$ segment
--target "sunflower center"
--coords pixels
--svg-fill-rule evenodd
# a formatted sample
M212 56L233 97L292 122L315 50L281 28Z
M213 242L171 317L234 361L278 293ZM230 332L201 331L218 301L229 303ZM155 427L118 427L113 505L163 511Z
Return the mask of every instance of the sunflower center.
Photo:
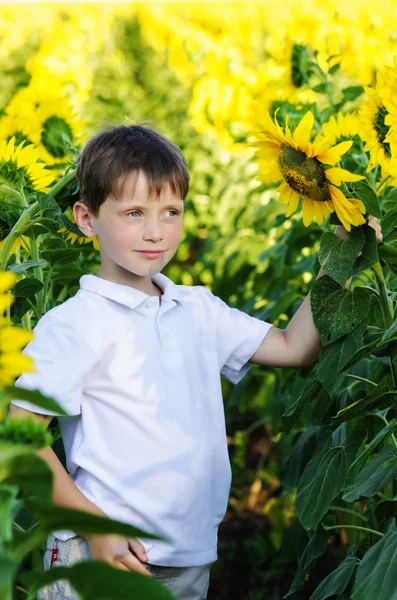
M385 124L385 119L389 112L383 106L379 108L375 117L375 121L374 126L377 133L378 140L380 144L383 148L388 156L391 156L390 144L384 141L389 131L390 127Z
M306 154L289 146L284 146L278 160L279 166L284 178L290 187L301 196L309 198L316 201L325 202L331 199L325 174L325 171L321 162L316 158L308 158Z
M43 129L41 137L41 142L52 156L56 158L62 158L66 156L67 152L67 148L66 143L72 141L73 134L71 129L67 122L61 118L56 116L50 116L43 124Z
M298 88L308 83L313 71L311 58L307 46L299 44L294 44L291 53L291 79L294 86Z

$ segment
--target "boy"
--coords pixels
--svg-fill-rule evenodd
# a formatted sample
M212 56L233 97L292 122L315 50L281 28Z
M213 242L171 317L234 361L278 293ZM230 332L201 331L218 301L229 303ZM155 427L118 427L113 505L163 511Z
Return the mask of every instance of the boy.
M171 543L123 538L114 535L82 537L71 531L57 531L48 538L45 568L49 568L52 547L58 547L58 561L65 564L93 557L121 569L136 571L159 578L181 600L202 600L206 598L211 564L217 559L217 529L226 511L230 482L230 469L226 440L220 374L237 384L253 363L279 367L299 367L312 363L322 346L312 319L308 295L285 331L231 308L202 286L179 286L160 273L174 256L181 238L185 197L189 187L189 176L185 159L176 145L146 126L115 127L91 138L79 158L77 168L81 198L72 211L79 228L87 237L97 236L102 261L98 273L81 276L79 293L47 313L35 327L35 337L24 351L34 359L37 374L25 373L14 384L38 390L57 399L71 417L59 419L67 461L68 474L50 447L37 451L54 472L54 503L114 518L169 538ZM79 597L65 581L42 590L42 598L69 600ZM55 415L24 401L13 401L9 415L25 416L27 410L48 421Z

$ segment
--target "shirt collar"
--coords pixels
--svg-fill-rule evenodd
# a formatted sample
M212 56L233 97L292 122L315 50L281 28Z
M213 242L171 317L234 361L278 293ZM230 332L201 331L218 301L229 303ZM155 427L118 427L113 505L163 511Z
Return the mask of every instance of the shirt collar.
M93 274L85 274L79 278L80 289L87 290L108 298L134 309L148 298L148 294L129 286L117 283L104 279ZM167 277L160 273L152 275L152 281L163 290L163 294L162 298L165 300L174 300L182 306L185 293L182 286L177 286Z

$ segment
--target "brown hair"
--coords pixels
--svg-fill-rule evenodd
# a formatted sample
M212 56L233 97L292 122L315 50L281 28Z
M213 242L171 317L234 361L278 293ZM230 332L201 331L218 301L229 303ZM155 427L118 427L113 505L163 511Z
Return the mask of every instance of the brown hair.
M142 125L132 125L128 126L121 125L111 127L93 136L84 147L77 161L76 175L80 189L80 200L86 204L91 213L97 218L101 205L111 193L116 198L123 184L123 178L132 173L141 171L147 178L149 186L149 194L159 196L164 187L168 184L173 193L184 199L187 195L190 179L186 161L180 149L171 141L152 128Z

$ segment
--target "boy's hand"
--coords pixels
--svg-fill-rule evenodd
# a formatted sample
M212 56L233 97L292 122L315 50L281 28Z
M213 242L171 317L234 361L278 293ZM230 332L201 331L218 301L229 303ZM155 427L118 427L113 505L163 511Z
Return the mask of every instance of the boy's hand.
M378 244L382 243L383 235L381 231L381 227L377 221L376 217L370 216L368 221L368 225L374 229L376 233L376 240ZM347 235L347 231L342 225L338 225L335 230L335 233L338 238L342 240L346 239ZM363 253L360 251L359 256Z
M105 562L121 570L128 570L137 572L147 576L152 576L150 572L144 567L142 563L147 562L148 559L143 546L136 538L127 538L117 535L110 534L108 535L86 535L90 553L93 559Z

